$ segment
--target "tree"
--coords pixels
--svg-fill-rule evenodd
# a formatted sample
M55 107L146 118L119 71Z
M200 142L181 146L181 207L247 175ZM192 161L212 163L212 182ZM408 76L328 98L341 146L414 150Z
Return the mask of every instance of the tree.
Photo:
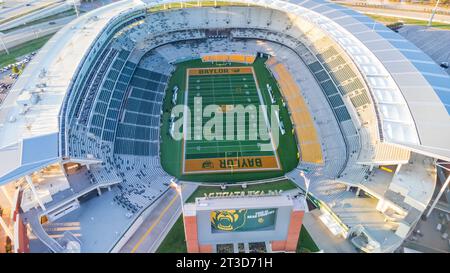
M12 68L12 73L17 74L19 73L19 70L15 64Z
M22 63L19 71L19 74L23 74L22 73L25 68L25 63Z
M12 242L10 238L8 237L6 237L5 250L6 253L11 253L12 251Z

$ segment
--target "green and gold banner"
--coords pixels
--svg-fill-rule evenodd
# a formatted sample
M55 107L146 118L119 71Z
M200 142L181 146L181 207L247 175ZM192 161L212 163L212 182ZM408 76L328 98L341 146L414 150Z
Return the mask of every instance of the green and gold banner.
M267 209L242 209L220 210L211 211L210 215L211 227L213 233L220 232L249 231L270 230L275 228L275 224L276 216L277 209L273 208L269 208Z

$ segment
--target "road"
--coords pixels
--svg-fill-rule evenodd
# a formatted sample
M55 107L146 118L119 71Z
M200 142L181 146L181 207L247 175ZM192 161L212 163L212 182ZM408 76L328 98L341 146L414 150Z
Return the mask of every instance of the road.
M369 14L375 14L383 16L387 16L419 20L428 21L430 17L430 13L417 12L397 10L392 10L376 8L351 7L354 9L361 12ZM450 15L446 15L436 14L433 20L435 22L450 24Z
M75 18L76 16L63 17L65 18L56 19L53 21L55 24L50 25L49 22L45 22L27 27L18 29L14 31L8 33L3 36L3 41L8 49L21 44L56 32ZM0 50L3 51L3 45L1 45Z
M43 0L25 1L27 2L21 1L12 1L6 0L2 5L3 8L0 11L0 20L30 12L31 11L38 9L49 4L54 3L60 2L60 0ZM26 5L29 4L28 6Z
M427 54L438 64L445 62L450 62L450 52L449 48L450 40L450 30L442 30L434 28L429 28L424 26L420 26L406 25L399 29L399 34L408 40L413 43L419 48ZM442 70L450 74L450 69L446 69L442 68Z
M403 18L411 19L428 21L431 14L430 10L434 7L429 6L409 5L405 5L393 4L381 6L379 2L377 6L362 6L360 1L332 1L338 4L342 4L355 10L362 12L362 13L375 14L382 16L387 16ZM434 22L438 22L450 24L450 14L436 14L434 18ZM442 9L445 11L447 9Z
M27 26L5 34L4 33L3 40L5 44L8 49L19 45L43 36L51 34L56 32L71 21L77 17L74 15L66 17L53 20L51 21L56 23L51 25L50 26L49 22L45 22L38 24ZM92 3L88 2L83 2L79 7L80 11L87 12L97 8L111 3L118 0L100 0ZM4 51L3 45L0 44L0 52ZM36 2L42 1L46 2L55 0L37 0ZM0 11L1 15L3 11ZM20 6L19 8L24 6Z
M181 203L179 195L171 188L162 198L161 200L145 219L144 221L122 248L119 252L122 253L154 253L157 249L173 225L181 214ZM185 184L183 188L183 196L189 196L197 187L197 185L189 184Z

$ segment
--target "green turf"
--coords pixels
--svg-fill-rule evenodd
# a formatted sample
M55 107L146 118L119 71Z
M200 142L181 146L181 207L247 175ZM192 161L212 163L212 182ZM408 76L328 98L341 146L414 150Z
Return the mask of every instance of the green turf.
M187 251L185 239L183 219L181 215L172 227L171 229L157 250L156 253L186 253Z
M6 52L1 53L0 56L0 67L4 67L5 66L16 62L19 57L26 55L43 47L47 41L51 38L53 34L45 36L44 36L34 40L30 41L18 46L9 49L10 54L6 54Z
M281 95L276 81L272 75L266 68L264 64L266 59L257 58L255 62L251 65L255 69L256 78L260 87L266 86L267 82L272 86L274 95L280 110L280 117L284 123L286 134L280 136L280 142L277 150L282 168L282 170L272 171L238 172L215 174L197 174L181 175L182 161L182 141L176 141L171 138L169 134L169 122L172 105L172 90L175 85L181 89L186 86L186 68L211 67L217 67L217 65L202 62L198 59L185 62L179 63L169 82L166 95L163 104L163 121L161 129L161 143L160 147L161 155L161 163L164 169L170 174L183 180L203 182L230 182L249 181L280 177L298 165L297 152L298 152L295 137L292 132L292 126L288 112L286 107L282 105ZM261 91L265 105L271 105L268 93ZM184 104L184 95L179 94L177 104ZM232 63L231 66L246 66L243 64L238 64ZM184 94L184 92L179 93Z
M292 181L288 179L278 181L258 184L253 184L248 185L245 191L263 191L267 192L269 190L280 190L285 191L295 189L298 187ZM185 201L186 203L190 203L194 202L196 197L202 197L206 194L214 192L218 192L222 191L219 186L199 186ZM244 191L241 186L235 185L237 186L228 186L225 191Z
M258 94L256 83L252 73L248 74L222 75L204 75L190 76L188 82L188 105L192 113L194 113L195 105L194 100L201 97L203 106L212 105L241 105L245 107L253 105L256 112L261 103ZM236 120L233 125L224 122L221 134L222 140L213 140L209 141L192 139L185 142L185 159L204 158L218 158L244 156L253 156L274 155L274 151L261 151L258 145L260 143L270 143L270 140L263 140L258 136L254 140L250 138L249 132L251 124L249 115L245 115L244 120L240 121ZM226 140L227 131L233 131L233 140ZM210 119L210 117L203 117L202 124L202 128ZM194 120L191 123L191 132L194 132ZM226 114L224 112L223 117L225 121ZM219 132L216 127L214 132ZM269 135L265 134L266 139Z
M317 252L320 250L315 243L304 226L302 226L300 233L299 239L296 251L298 253L304 253Z

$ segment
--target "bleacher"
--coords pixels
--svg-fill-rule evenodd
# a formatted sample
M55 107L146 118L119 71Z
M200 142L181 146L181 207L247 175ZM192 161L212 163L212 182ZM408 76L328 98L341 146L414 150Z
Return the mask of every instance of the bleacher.
M91 184L120 184L113 188L117 193L115 199L116 203L126 209L131 213L135 213L158 198L167 188L170 178L159 165L159 159L147 155L158 155L160 105L168 76L155 72L150 73L144 69L135 69L144 52L131 50L135 43L130 43L128 36L120 36L106 47L105 54L98 56L99 64L91 75L88 82L82 84L86 90L83 94L85 99L81 101L79 113L72 121L77 122L72 126L68 127L68 153L71 157L79 159L98 159L103 161L98 164L91 164L91 170L86 174ZM121 161L123 155L128 161L149 163L139 167L142 173L136 173L122 168L118 161ZM171 67L164 58L159 58L159 64L153 60L141 62L143 66L161 69L167 73L171 71ZM129 155L115 154L115 149L121 146ZM145 139L145 148L138 147L138 138ZM148 99L160 102L149 107ZM146 150L145 157L135 156ZM151 96L152 91L158 92L158 96ZM147 127L143 131L139 125L143 124ZM131 142L135 147L128 149ZM76 107L69 107L74 113ZM82 92L77 93L81 99ZM127 145L121 144L126 140ZM158 81L155 88L154 81ZM143 187L147 189L142 193ZM141 80L139 75L146 80ZM131 141L125 137L131 137Z
M79 117L81 108L84 101L83 98L88 90L88 88L91 84L94 79L95 75L108 53L111 53L112 50L106 50L106 49L95 55L92 66L88 69L84 77L78 84L73 87L74 92L70 92L72 96L70 100L74 103L70 105L68 112L68 118L69 120L74 117Z
M331 95L340 95L334 84L331 80L323 82L320 86L316 81L313 76L307 76L309 67L303 64L302 60L308 60L314 70L318 71L323 70L322 66L312 54L304 47L286 37L281 34L262 30L246 30L240 29L232 31L232 35L237 39L249 38L258 39L252 44L249 39L246 43L246 47L255 47L256 52L269 52L273 57L269 58L265 65L270 68L278 62L282 63L289 66L290 73L293 79L299 86L303 83L302 93L309 98L305 98L305 102L308 106L313 120L317 120L316 124L317 134L320 140L319 142L322 147L322 157L324 161L324 166L320 167L321 176L317 177L318 180L328 177L335 177L342 171L347 161L346 142L349 142L347 138L350 137L358 144L359 136L354 128L351 136L346 135L344 130L340 129L338 125L331 118L335 109L325 106L329 104L326 91ZM347 123L354 127L347 111L347 115L341 114L341 125ZM299 168L318 169L314 164L308 163L301 161ZM280 41L280 44L273 42L265 41L268 39ZM316 92L324 92L322 97ZM322 89L322 85L329 87ZM344 111L346 106L342 104ZM347 141L344 142L344 136ZM291 48L287 48L288 44ZM356 153L353 157L357 157Z
M122 179L122 183L115 189L116 193L114 200L117 204L128 210L129 212L134 213L153 202L168 188L171 177L165 173L159 163L159 157L155 157L127 155L114 155L117 170L118 168L118 174Z
M254 62L256 57L255 56L255 55L232 54L228 53L223 53L221 54L202 54L201 57L202 62L228 62L241 63L250 64Z
M91 118L90 125L90 132L106 141L113 141L116 128L118 115L123 99L125 93L132 74L136 65L132 62L126 61L130 53L129 51L122 50L114 62L104 81L94 107L94 111Z
M117 55L118 51L115 49L110 49L106 56L104 60L100 60L101 64L98 70L97 70L90 76L89 80L92 79L85 88L87 89L82 109L79 115L79 123L86 125L96 96L104 77L108 70L110 74L113 69L109 67Z
M129 87L129 92L127 95L121 115L121 119L117 128L117 133L115 138L114 151L117 154L124 154L153 156L158 155L159 131L159 127L162 103L166 86L168 80L168 76L157 72L151 71L141 68L137 68L131 80Z
M331 80L328 72L324 70L320 63L317 61L308 65L310 69L314 72L315 77L322 87L325 94L326 94L329 101L336 114L337 118L342 122L350 119L350 117L342 99L337 90L335 84Z
M310 69L314 69L316 77L320 83L324 78L324 71L326 70L337 87L342 96L349 96L352 103L355 108L359 108L371 104L371 100L367 92L368 92L361 80L354 71L349 62L341 53L341 49L338 49L329 38L322 38L320 41L321 45L326 47L323 51L316 54L315 55L322 65L324 70L320 71L319 68L319 64L315 63Z
M288 71L282 63L276 63L269 67L274 75L277 79L283 96L288 103L290 113L296 133L297 141L300 147L301 161L308 163L322 164L324 161L323 159L321 146L314 123L308 108L297 85Z

